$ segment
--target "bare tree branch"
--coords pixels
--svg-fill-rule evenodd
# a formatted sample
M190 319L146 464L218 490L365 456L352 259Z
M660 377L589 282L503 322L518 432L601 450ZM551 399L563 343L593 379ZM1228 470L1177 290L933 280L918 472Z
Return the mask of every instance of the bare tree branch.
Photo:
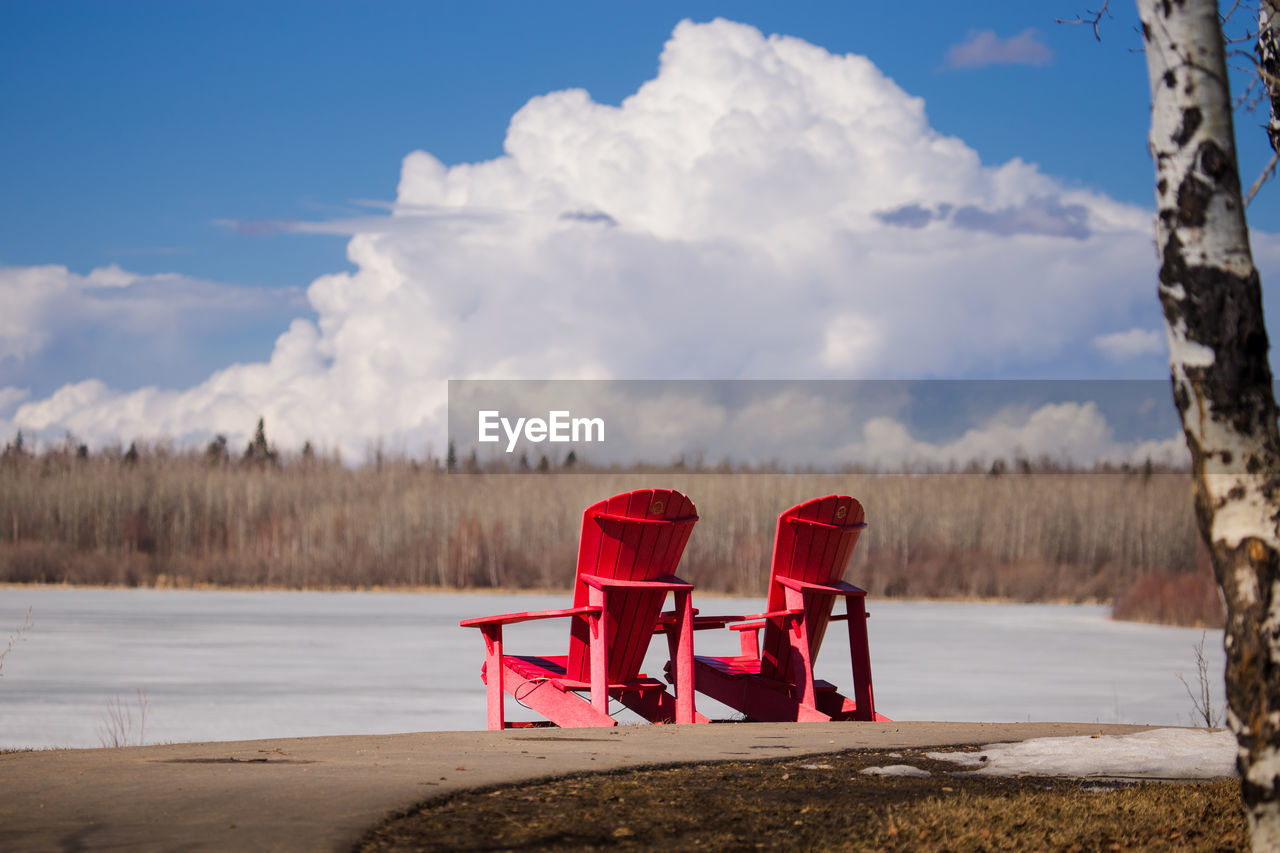
M1262 171L1249 190L1244 200L1244 205L1247 208L1253 198L1265 183L1274 176L1277 164L1280 160L1280 152L1274 152L1268 164Z
M1101 41L1100 28L1100 22L1104 15L1109 19L1114 18L1109 11L1109 0L1104 0L1103 4L1099 10L1086 10L1086 16L1092 17L1084 17L1077 15L1075 19L1055 19L1055 23L1074 25L1090 25L1096 40Z
M4 649L0 651L0 671L3 667L4 659L14 647L16 643L23 639L23 635L31 628L30 617L32 608L28 607L24 620L15 633L10 636Z

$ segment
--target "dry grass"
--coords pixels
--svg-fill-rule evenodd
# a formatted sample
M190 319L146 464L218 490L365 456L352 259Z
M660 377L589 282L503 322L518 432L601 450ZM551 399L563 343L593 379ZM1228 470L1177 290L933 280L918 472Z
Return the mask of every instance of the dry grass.
M13 649L17 643L23 639L26 632L30 630L31 626L30 616L33 608L28 607L23 620L14 633L10 635L5 646L0 652L0 676L2 676L3 665L6 657Z
M1113 614L1115 618L1143 622L1208 627L1221 627L1222 604L1219 590L1214 579L1207 552L1201 548L1202 564L1195 572L1172 573L1155 570L1142 574L1129 589L1115 600Z
M708 764L573 777L509 787L465 792L408 811L368 833L359 851L617 849L975 851L1231 851L1248 849L1237 779L1193 784L1122 784L1036 777L993 778L954 774L955 765L930 760L918 749L891 756L867 751L784 761ZM930 770L929 778L876 777L859 773L864 767L903 763Z
M701 517L680 571L705 591L761 594L777 515L785 507L823 493L846 492L864 501L870 524L855 554L849 577L876 596L991 598L1030 601L1108 601L1119 598L1147 574L1179 580L1206 571L1197 564L1198 545L1187 474L1047 473L909 475L702 473L446 474L434 466L395 460L352 470L330 461L295 459L284 465L209 464L205 456L144 449L133 462L118 453L80 458L66 451L0 458L0 581L88 583L154 586L220 585L306 587L434 586L452 588L563 589L571 579L582 508L606 495L656 485L677 488L693 497ZM1189 586L1169 594L1193 601L1182 621L1219 623L1218 607Z
M138 689L136 716L134 710L117 695L106 702L106 711L98 729L99 741L104 748L145 745L146 729L150 708L145 690Z

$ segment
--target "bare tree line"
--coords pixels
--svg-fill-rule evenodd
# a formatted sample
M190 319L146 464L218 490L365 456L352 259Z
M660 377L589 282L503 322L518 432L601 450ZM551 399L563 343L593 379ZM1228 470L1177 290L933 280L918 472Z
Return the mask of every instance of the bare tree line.
M437 587L446 588L563 589L572 578L582 508L608 494L659 485L679 489L694 499L701 516L680 570L703 591L758 595L763 591L777 514L789 506L815 496L837 492L855 495L865 504L871 525L856 550L849 578L878 596L993 598L1027 601L1109 601L1121 599L1142 581L1145 599L1155 600L1189 578L1201 596L1213 587L1199 555L1187 474L1170 472L949 474L921 475L715 473L682 471L615 473L453 474L402 459L353 469L315 458L265 465L216 463L203 454L142 453L131 458L58 453L9 455L0 460L0 581L157 586L237 585L295 588ZM1215 595L1179 621L1217 621ZM1137 607L1129 615L1158 620L1172 617Z

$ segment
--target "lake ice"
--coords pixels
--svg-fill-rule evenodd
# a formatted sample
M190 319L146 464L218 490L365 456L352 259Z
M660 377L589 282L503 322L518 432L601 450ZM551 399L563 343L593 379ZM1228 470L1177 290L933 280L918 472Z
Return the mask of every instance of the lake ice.
M479 673L484 647L479 631L457 627L460 618L567 606L568 595L197 591L0 587L0 645L7 641L31 607L31 627L5 659L0 674L0 747L97 747L114 697L130 711L137 736L137 690L147 692L146 743L484 728L485 696ZM1110 621L1103 606L874 601L868 603L877 710L897 720L1060 721L1193 725L1195 711L1178 674L1197 686L1195 650L1203 631ZM568 648L564 619L510 625L505 636L509 653L557 654ZM818 675L844 686L850 684L846 634L831 629L818 660ZM703 615L756 613L763 601L694 595ZM1210 630L1204 640L1215 702L1222 703L1222 633ZM736 637L720 630L695 635L696 650L707 653L735 653ZM698 709L714 718L729 718L729 711L699 695ZM659 637L645 671L660 675L665 646ZM509 698L509 719L538 719Z

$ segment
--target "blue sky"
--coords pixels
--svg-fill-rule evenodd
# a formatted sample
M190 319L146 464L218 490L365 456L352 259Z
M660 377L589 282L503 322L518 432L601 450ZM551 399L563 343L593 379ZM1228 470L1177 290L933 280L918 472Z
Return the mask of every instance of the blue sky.
M451 165L499 156L509 117L535 94L582 86L600 103L617 104L656 72L658 52L678 21L727 18L809 41L837 53L863 53L907 91L925 99L932 126L971 144L989 164L1020 156L1069 181L1102 189L1121 201L1150 205L1152 171L1145 145L1147 82L1127 3L1097 44L1087 28L1054 24L1082 12L1071 3L986 2L978 10L956 3L470 3L378 2L7 3L0 36L3 112L20 132L0 137L5 202L0 212L0 263L61 263L80 273L113 262L142 273L174 272L255 286L300 286L345 264L343 239L248 238L214 223L222 220L322 219L352 213L358 200L391 200L403 155L421 147ZM949 69L946 52L976 29L1012 37L1032 27L1053 55L1047 65Z
M147 429L192 441L212 431L246 432L264 407L294 440L330 411L377 407L362 370L400 377L400 387L434 388L459 376L661 378L1043 378L1160 377L1153 267L1142 271L1133 221L1151 206L1152 167L1146 151L1147 81L1131 7L1119 4L1097 43L1088 27L1060 25L1088 3L409 3L9 2L0 7L0 111L10 132L0 135L0 268L23 311L0 335L0 421L49 437L69 429L103 442ZM794 312L827 315L826 327L775 329L755 340L741 328L786 309L764 300L705 347L691 327L652 325L647 335L685 346L688 357L622 361L590 336L601 317L575 306L590 302L591 270L573 291L546 293L571 305L546 319L549 335L522 343L506 305L572 273L554 264L521 285L469 278L464 239L424 258L441 230L388 234L388 210L532 211L532 194L587 154L665 142L630 128L613 141L574 150L583 137L615 128L597 106L617 107L659 74L659 56L681 20L704 24L719 17L808 43L830 54L830 63L782 69L738 32L718 31L710 48L690 31L688 53L728 46L763 63L758 73L688 61L683 75L740 74L739 92L760 93L756 129L765 134L797 73L830 83L844 54L863 56L889 82L847 92L853 103L882 103L913 138L955 139L970 153L909 175L924 154L885 155L876 133L859 123L829 165L868 170L885 200L859 199L865 214L893 240L966 228L1030 254L1001 262L1002 243L968 262L947 239L903 247L904 256L936 252L938 270L1051 270L1075 282L1090 257L1133 293L1059 329L1051 299L1042 318L1026 295L901 269L901 257L880 262L876 240L841 250L839 230L802 248L817 227L726 217L725 187L761 180L760 205L842 205L839 199L787 198L789 142L762 165L746 155L698 175L712 219L653 225L663 202L638 200L634 217L607 177L566 178L562 214L597 213L664 248L662 276L740 277L721 256L725 242L787 244L773 271L798 289ZM865 258L881 292L906 274L902 299L924 307L936 301L927 288L971 288L990 325L958 324L952 349L918 355L937 335L896 344L893 306L862 315L843 311L836 263ZM432 405L391 407L376 419L349 418L321 439L350 448L385 432L411 448L440 420L438 393ZM592 237L589 245L624 288L641 288L644 248ZM457 169L446 193L426 159L405 160L415 150L444 166L519 161L528 187ZM1269 156L1258 115L1238 118L1243 178L1250 183ZM560 138L555 111L523 110L532 99L570 89L585 89L589 101L563 105L579 138ZM350 306L380 290L375 274L390 269L416 296L404 305L385 300L357 318ZM1254 229L1280 232L1280 197L1273 186L1249 210ZM794 133L844 109L823 95ZM935 197L925 187L944 182L946 162L974 172ZM372 331L377 321L415 310L431 322ZM1098 299L1118 287L1103 275L1077 297ZM554 239L515 266L524 274L550 255ZM669 163L636 172L637 182L671 176ZM507 142L516 115L528 117L527 139ZM1040 322L1047 329L1028 338L1010 326ZM922 99L926 131L912 117L910 99ZM420 336L450 353L416 351ZM1265 274L1277 250L1257 250ZM486 275L519 277L499 263ZM388 343L405 334L399 358Z

